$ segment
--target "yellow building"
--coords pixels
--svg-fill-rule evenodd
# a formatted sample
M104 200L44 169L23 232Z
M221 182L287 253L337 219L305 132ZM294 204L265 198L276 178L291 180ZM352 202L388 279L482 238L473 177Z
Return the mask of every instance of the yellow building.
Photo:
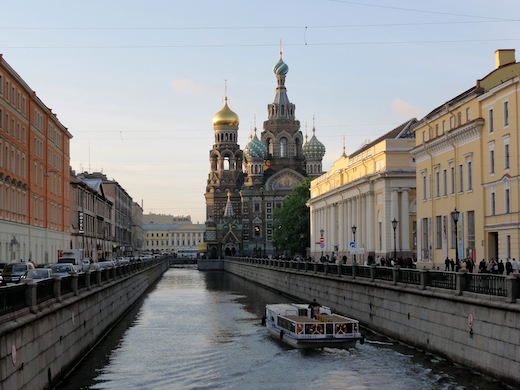
M190 216L168 216L151 214L144 216L145 221L150 222L144 224L143 227L145 237L144 244L144 249L148 251L176 253L180 257L194 258L198 256L199 252L199 246L204 240L204 236L206 228L205 224L192 224ZM156 223L156 221L163 222L170 222L168 223Z
M348 156L344 154L334 164L328 173L322 175L311 182L311 196L308 202L311 213L311 256L318 260L322 254L340 257L347 256L349 264L355 259L350 250L350 243L355 243L356 249L363 253L357 253L357 262L363 262L370 255L374 257L394 258L394 230L391 221L397 221L395 233L395 248L398 258L414 257L415 195L416 178L415 173L415 164L409 152L415 146L414 133L411 129L417 119L412 119ZM323 247L319 243L323 237Z
M417 164L417 244L418 260L433 267L444 267L444 258L472 258L478 263L483 257L487 260L494 259L518 258L519 229L518 152L520 148L518 134L518 107L520 62L516 64L514 50L497 50L495 54L496 68L473 87L435 109L413 126L417 145L412 151Z

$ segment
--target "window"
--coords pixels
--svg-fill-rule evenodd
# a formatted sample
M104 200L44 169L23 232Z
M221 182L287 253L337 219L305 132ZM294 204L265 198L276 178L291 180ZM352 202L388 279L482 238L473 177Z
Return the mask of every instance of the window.
M443 180L444 196L447 196L448 187L447 180L447 171L445 168L443 171Z
M466 120L467 122L470 121L470 108L466 108Z
M462 123L462 114L463 113L459 112L457 114L457 126L460 126Z
M504 169L509 169L510 167L510 147L508 143L504 145Z
M437 123L435 126L435 135L436 137L439 136L439 126Z
M425 200L426 200L427 189L426 188L426 176L424 173L422 176L422 199Z
M450 194L454 194L455 192L455 171L453 166L451 166L450 169Z
M504 212L506 213L510 213L511 211L510 191L510 190L511 189L507 188L504 191Z
M444 135L446 131L446 121L444 121L446 120L442 121L442 131Z
M450 119L450 130L454 128L455 120L454 116L451 116Z
M428 177L429 193L428 191L429 199L433 198L432 197L432 192L433 188L432 183L432 176L430 173Z
M511 237L512 236L508 235L506 237L506 258L510 258L511 256Z
M495 215L496 213L496 196L495 192L493 192L491 193L490 206L490 211L491 215Z
M287 157L288 157L287 152L287 139L285 138L281 138L280 141L280 157L284 158Z
M467 190L469 191L473 189L472 174L472 161L467 161Z
M437 170L435 173L435 196L437 199L440 195L440 172Z
M422 138L423 144L426 140L425 131L423 131L422 134Z
M503 104L503 111L504 123L504 127L510 126L509 125L509 108L508 101L505 101Z
M436 233L436 241L435 246L436 244L436 249L442 249L442 216L436 216L435 220L436 226L435 225Z
M489 153L489 160L490 174L494 174L495 170L495 165L494 150L490 150Z
M462 193L464 189L463 180L463 166L461 163L459 166L459 194L461 191Z
M489 132L490 134L494 132L494 122L493 113L493 109L490 109L488 113L488 126Z

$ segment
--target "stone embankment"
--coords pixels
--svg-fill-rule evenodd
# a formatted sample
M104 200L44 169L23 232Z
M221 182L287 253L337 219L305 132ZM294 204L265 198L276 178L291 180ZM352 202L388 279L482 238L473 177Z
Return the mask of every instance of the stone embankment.
M164 273L169 267L169 262L166 258L129 263L122 266L36 282L30 281L14 286L0 287L0 390L49 389L54 387L85 355Z
M330 307L333 311L356 318L365 326L409 344L472 368L479 372L491 374L520 387L520 355L517 350L520 343L520 304L519 287L520 275L505 276L485 274L473 274L424 270L311 263L264 259L234 258L222 261L218 265L227 271L267 287L304 301L310 301L315 298L322 304Z

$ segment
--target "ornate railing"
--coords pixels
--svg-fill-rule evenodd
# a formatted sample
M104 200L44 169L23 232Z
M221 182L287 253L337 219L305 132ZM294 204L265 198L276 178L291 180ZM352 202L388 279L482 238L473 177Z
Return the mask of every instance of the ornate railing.
M454 291L460 295L465 291L502 297L507 297L513 301L520 297L520 278L485 273L479 274L468 273L464 271L456 272L429 270L423 270L395 267L365 266L354 264L344 264L313 262L254 258L234 257L230 260L274 268L283 269L289 272L306 272L340 277L345 276L386 282L396 284L407 284L416 286L421 289L425 289L429 287Z

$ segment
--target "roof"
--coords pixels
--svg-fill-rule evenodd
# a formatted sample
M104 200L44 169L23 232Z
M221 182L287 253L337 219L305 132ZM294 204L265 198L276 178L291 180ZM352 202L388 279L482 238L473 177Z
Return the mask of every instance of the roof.
M444 103L438 107L434 109L424 117L429 117L434 114L443 109L448 105L448 106L466 97L472 93L476 91L476 87L472 87L448 101Z
M352 158L370 148L384 140L388 139L411 138L406 136L407 135L407 131L410 127L412 125L417 122L417 119L413 118L397 127L380 137L366 145L365 145L347 157Z
M153 223L151 224L143 224L143 230L173 230L181 228L188 230L191 229L204 229L205 231L206 225L204 224L188 224L184 223L178 224L157 224Z

